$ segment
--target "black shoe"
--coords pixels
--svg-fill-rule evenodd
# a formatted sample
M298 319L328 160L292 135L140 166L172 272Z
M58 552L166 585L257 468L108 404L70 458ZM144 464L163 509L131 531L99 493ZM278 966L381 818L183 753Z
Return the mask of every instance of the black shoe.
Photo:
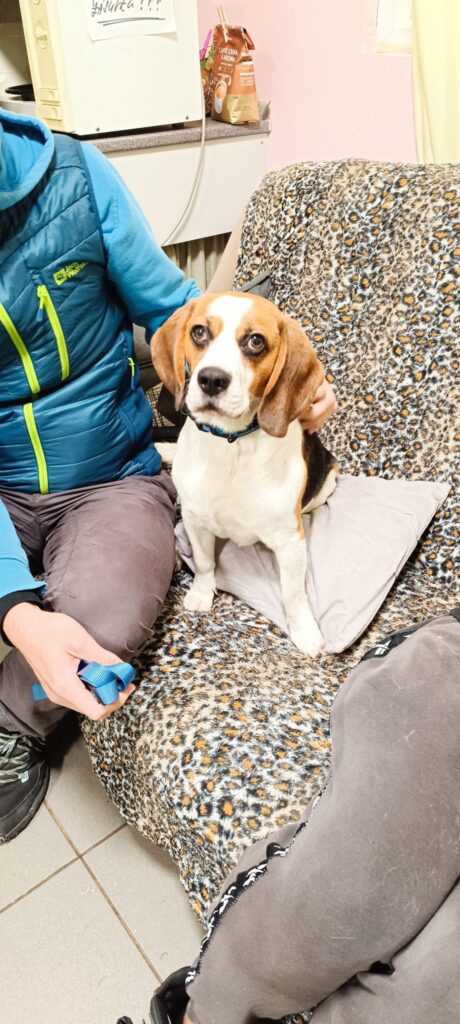
M190 972L190 966L178 970L169 976L154 993L150 1005L150 1016L151 1024L182 1024L183 1017L186 1010L189 998L186 992L185 983L187 977ZM256 1024L282 1024L281 1020L258 1018ZM117 1024L132 1024L131 1019L123 1017Z
M189 1000L185 987L185 981L190 971L190 967L185 967L171 974L154 993L150 1005L150 1016L152 1024L181 1024L186 1007Z
M38 810L46 794L49 781L50 769L45 757L45 741L38 737L28 736L0 729L0 844L11 840L25 828Z

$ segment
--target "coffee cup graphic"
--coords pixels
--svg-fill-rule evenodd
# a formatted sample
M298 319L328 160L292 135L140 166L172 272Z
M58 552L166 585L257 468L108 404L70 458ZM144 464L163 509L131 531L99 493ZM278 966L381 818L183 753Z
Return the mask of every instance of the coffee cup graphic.
M214 93L214 104L216 112L220 114L222 111L223 105L227 92L227 83L223 80L219 80L216 85Z

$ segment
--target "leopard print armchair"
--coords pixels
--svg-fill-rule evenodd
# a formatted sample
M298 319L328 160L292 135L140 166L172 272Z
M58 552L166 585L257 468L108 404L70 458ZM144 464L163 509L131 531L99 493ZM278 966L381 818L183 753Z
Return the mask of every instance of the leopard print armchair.
M342 655L324 655L314 662L302 656L279 629L238 600L221 593L208 617L184 612L181 600L190 580L184 572L176 575L150 643L138 661L142 684L124 709L99 724L85 722L84 732L94 769L127 822L172 854L195 912L203 918L225 875L246 845L298 816L310 797L319 792L329 766L329 714L335 693L366 650L394 629L448 611L454 603L458 438L455 432L458 401L459 362L455 350L460 334L458 295L460 264L460 168L452 166L399 166L346 160L339 163L299 164L265 177L246 210L235 272L235 286L241 288L262 275L271 299L303 325L326 368L339 400L338 414L321 430L322 441L335 452L343 473L451 481L450 494L395 583L374 621L357 643Z

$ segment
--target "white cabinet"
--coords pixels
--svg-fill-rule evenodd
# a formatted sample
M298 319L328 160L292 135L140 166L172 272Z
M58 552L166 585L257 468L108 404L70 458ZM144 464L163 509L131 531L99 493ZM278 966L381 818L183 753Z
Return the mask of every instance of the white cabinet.
M197 190L189 213L173 240L177 243L232 231L235 224L250 196L266 172L268 134L257 134L216 139L207 141ZM197 168L200 155L200 143L189 143L184 145L162 146L140 150L117 151L106 154L129 187L150 223L158 241L163 244L184 211Z

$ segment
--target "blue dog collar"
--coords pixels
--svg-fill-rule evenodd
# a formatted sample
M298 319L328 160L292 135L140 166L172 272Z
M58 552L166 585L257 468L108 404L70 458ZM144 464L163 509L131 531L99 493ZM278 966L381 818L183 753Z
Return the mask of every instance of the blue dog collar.
M194 416L187 409L187 415L195 424L200 431L219 437L226 439L228 443L232 443L238 439L249 434L250 434L259 429L259 424L256 416L248 427L245 430L228 433L220 429L220 428L198 422Z

